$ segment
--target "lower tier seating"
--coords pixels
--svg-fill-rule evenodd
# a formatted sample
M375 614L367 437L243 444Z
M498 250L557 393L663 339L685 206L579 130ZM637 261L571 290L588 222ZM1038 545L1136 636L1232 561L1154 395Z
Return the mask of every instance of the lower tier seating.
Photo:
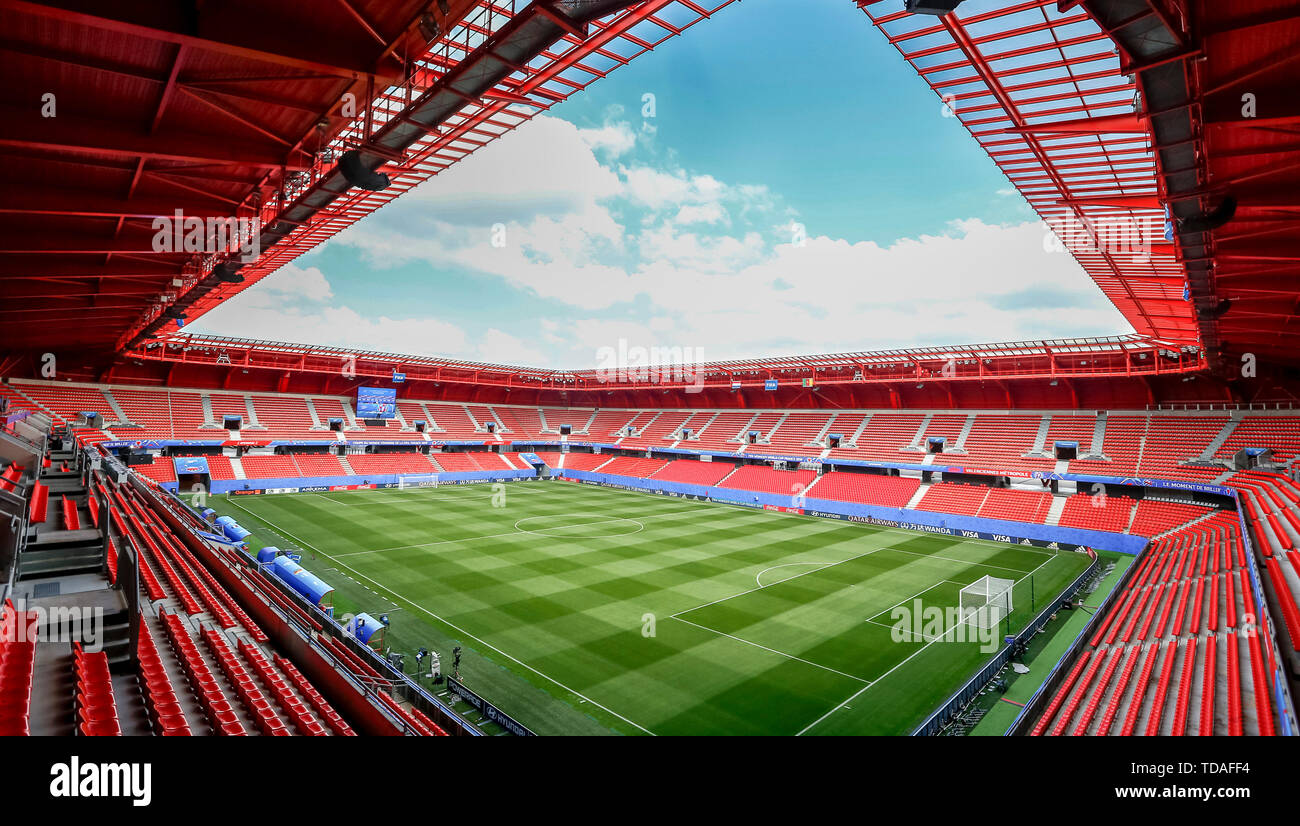
M779 471L767 466L751 465L740 467L717 487L757 492L788 495L800 495L816 478L816 471L810 470Z
M25 736L30 734L29 720L35 659L37 613L18 611L10 599L0 606L0 736Z
M717 484L735 469L736 465L723 461L706 462L690 459L683 459L670 462L652 475L653 480L659 481L712 486Z
M823 475L809 495L813 498L895 507L905 507L920 486L920 478L844 472L830 472Z
M1134 500L1126 498L1087 493L1080 493L1071 496L1067 499L1058 521L1059 526L1081 528L1118 533L1126 532L1134 507Z
M663 468L668 464L667 460L621 456L613 459L601 468L602 473L612 474L640 478L650 477Z
M1031 728L1034 735L1212 735L1273 734L1275 723L1244 549L1235 514L1220 514L1162 537L1139 559L1121 592L1116 593L1102 619Z

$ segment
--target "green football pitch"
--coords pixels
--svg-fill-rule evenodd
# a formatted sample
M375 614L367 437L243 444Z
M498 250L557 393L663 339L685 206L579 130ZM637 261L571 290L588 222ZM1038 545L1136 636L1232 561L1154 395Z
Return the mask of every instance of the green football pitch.
M1015 581L1011 617L983 640L1017 630L1089 566L1087 556L564 482L521 483L217 498L217 511L235 516L263 544L303 551L303 564L335 587L335 610L390 614L387 646L409 654L423 645L439 652L448 671L452 645L465 647L462 676L469 686L540 734L908 734L990 657L973 625L952 619L961 587L988 576Z

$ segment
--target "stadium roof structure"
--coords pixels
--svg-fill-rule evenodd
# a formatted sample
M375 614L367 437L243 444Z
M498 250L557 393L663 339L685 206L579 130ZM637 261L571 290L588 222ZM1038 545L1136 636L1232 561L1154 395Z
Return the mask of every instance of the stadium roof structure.
M0 236L0 374L15 371L16 353L69 348L106 358L170 358L177 320L192 320L489 142L732 3L728 0L361 0L207 3L187 17L159 0L124 0L110 7L81 0L0 0L0 71L24 97L2 105L0 148L12 171L2 203L9 225ZM1300 216L1300 103L1291 92L1300 45L1300 10L1294 0L1207 3L1183 0L967 0L948 16L907 14L901 0L854 1L943 100L1136 329L1137 337L1067 345L1172 352L1175 371L1228 370L1239 353L1255 353L1265 365L1297 366L1294 226ZM147 227L180 209L194 217L258 218L260 254L249 263L229 254L160 252ZM733 362L726 370L815 370L826 381L835 356ZM444 361L441 368L484 377L510 371L522 383L549 371ZM954 361L981 364L1007 346L965 347ZM49 90L58 116L46 119L34 101ZM920 361L924 351L851 355ZM1034 366L1023 377L1055 375Z
M0 108L0 147L11 171L2 199L7 227L0 235L0 321L10 341L37 352L62 347L120 351L182 318L195 318L500 136L702 20L734 0L352 0L229 0L188 6L154 0L28 2L0 0L0 73L21 96ZM176 212L199 219L255 219L260 254L249 263L230 253L234 243L190 253L159 249L154 219L174 219ZM381 190L361 187L380 171L390 184Z
M1183 402L1221 404L1232 401L1218 387L1185 384L1206 365L1203 350L1136 335L890 350L681 364L669 352L644 354L645 358L586 370L555 370L336 347L180 333L148 340L128 350L123 360L107 369L77 376L97 382L221 388L234 391L266 391L350 395L361 385L394 386L401 398L621 407L651 406L838 407L1101 407L1163 404L1176 396Z
M1290 0L1200 2L1175 0L966 0L955 13L939 17L905 13L894 0L856 0L875 24L966 127L1140 334L1206 346L1212 365L1247 351L1286 366L1297 364L1299 291L1294 280L1300 253L1289 239L1300 221L1300 98L1293 94L1300 54L1300 6Z

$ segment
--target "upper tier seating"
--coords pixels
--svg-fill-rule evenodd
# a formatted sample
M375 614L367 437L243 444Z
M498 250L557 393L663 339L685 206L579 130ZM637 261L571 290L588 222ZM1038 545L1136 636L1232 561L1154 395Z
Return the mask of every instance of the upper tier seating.
M116 416L107 399L98 388L64 384L15 384L11 388L54 415L56 423L61 422L69 423L75 421L82 412L99 412L106 423L115 420Z
M1055 459L1028 457L1023 455L1036 447L1035 443L1042 421L1042 415L1019 415L979 414L974 417L974 422L964 445L967 456L959 463L971 470L983 469L996 471L1010 468L1051 469Z
M1047 454L1054 457L1054 450L1056 442L1074 442L1077 446L1077 453L1080 457L1090 451L1096 424L1096 415L1060 414L1053 414L1042 447Z
M543 408L541 412L544 416L546 424L550 429L551 434L544 434L539 431L538 435L545 435L554 436L563 425L570 425L574 434L580 433L592 418L594 412L590 409L576 408Z
M535 437L540 437L542 433L541 414L537 408L529 408L495 405L491 408L505 427L512 441Z
M222 428L226 416L239 416L242 428L250 423L246 398L242 395L237 395L217 393L208 393L208 397L212 411L212 423ZM207 431L212 434L207 438L225 438L225 431L219 429L215 431ZM195 434L184 434L188 438L195 438Z
M822 445L811 445L831 420L832 413L825 411L791 411L770 436L770 447L774 452L802 455L817 455Z
M354 439L379 438L423 443L427 436L410 429L413 421L425 420L430 441L556 441L562 423L575 427L575 442L620 442L623 447L661 447L680 440L679 447L733 453L821 457L828 434L839 434L842 444L827 454L833 459L921 463L931 437L945 439L943 453L933 459L937 465L959 465L971 472L1025 474L1054 468L1053 446L1056 441L1076 442L1080 457L1070 461L1069 472L1108 476L1205 480L1226 473L1226 467L1186 465L1202 456L1222 433L1227 439L1211 458L1223 464L1241 447L1269 447L1280 462L1300 456L1300 415L1252 411L1236 422L1225 413L1112 411L1104 417L1103 443L1093 446L1096 414L974 411L872 411L707 409L691 410L559 408L405 400L397 402L402 419L371 426L347 417L351 398L216 390L179 390L146 386L88 386L17 379L0 392L19 403L52 412L69 421L85 409L102 413L108 430L84 430L84 441L146 437L223 440L230 435L219 428L223 415L240 416L242 440L310 439L335 442L336 435L323 428L331 417L345 420L345 436ZM633 437L621 432L629 424L643 432ZM495 425L500 438L485 432L489 422ZM1097 446L1106 458L1087 458ZM756 444L749 444L749 433L758 433ZM116 424L123 415L131 425Z
M358 429L359 425L355 426L351 424L341 401L335 398L312 397L311 401L320 424L324 428L329 429L331 419L338 419L342 421L342 429L346 432ZM329 438L332 434L327 431L316 431L324 438Z
M258 435L268 438L308 438L320 433L312 434L313 423L305 399L299 397L266 395L254 395L252 399L259 423L266 429Z
M440 439L483 441L489 436L483 431L479 431L463 405L427 403L423 406L428 410L437 426L442 429L433 434Z
M188 408L173 407L173 397L183 396L178 392L174 393L164 388L143 390L118 387L111 391L132 424L139 425L147 434L171 437L175 436L177 423ZM199 421L187 427L185 435L202 421L199 411ZM200 404L198 394L190 394L196 405ZM122 434L132 434L140 431L121 429ZM111 411L105 411L105 418L112 418Z
M713 417L705 418L695 433L698 438L692 438L679 447L687 447L691 449L711 449L734 452L740 448L745 437L741 432L743 429L746 433L753 428L746 427L757 415L752 411L724 411Z
M171 435L180 438L196 438L196 432L204 422L204 413L202 403L203 396L197 392L170 391L165 394L171 422ZM149 397L142 393L139 398L139 403L144 406L150 403ZM208 438L224 438L224 434L218 431ZM218 420L217 425L222 424Z
M1111 461L1078 459L1070 463L1070 471L1076 473L1128 477L1135 475L1146 432L1148 417L1144 415L1111 414L1107 419L1103 445L1103 452Z
M1263 415L1257 414L1244 417L1217 453L1218 457L1229 458L1240 449L1252 447L1264 447L1273 449L1275 460L1288 461L1300 454L1300 416Z
M1138 470L1139 475L1178 479L1194 479L1202 477L1205 473L1202 469L1181 467L1181 463L1199 457L1229 421L1228 415L1217 416L1170 415L1151 417Z
M832 456L855 459L872 459L895 462L904 461L920 461L921 455L917 453L905 453L903 449L914 443L916 434L925 418L923 414L910 413L906 414L879 413L871 415L865 428L857 438L856 448L842 447L832 451ZM854 435L850 432L843 432L844 439L850 439Z
M585 437L586 441L608 441L614 439L631 420L637 415L636 411L620 409L598 410Z

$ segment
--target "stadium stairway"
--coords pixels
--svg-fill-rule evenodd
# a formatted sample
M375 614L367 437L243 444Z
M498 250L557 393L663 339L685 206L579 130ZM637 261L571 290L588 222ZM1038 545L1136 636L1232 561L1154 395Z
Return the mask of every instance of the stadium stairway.
M1048 525L1059 525L1059 521L1069 498L1067 495L1057 494L1052 497L1052 501L1045 518L1044 523Z

